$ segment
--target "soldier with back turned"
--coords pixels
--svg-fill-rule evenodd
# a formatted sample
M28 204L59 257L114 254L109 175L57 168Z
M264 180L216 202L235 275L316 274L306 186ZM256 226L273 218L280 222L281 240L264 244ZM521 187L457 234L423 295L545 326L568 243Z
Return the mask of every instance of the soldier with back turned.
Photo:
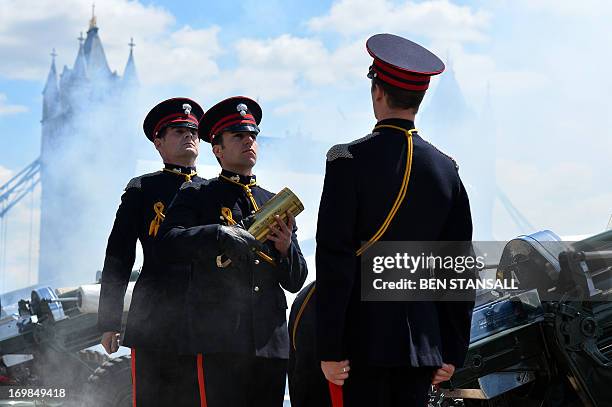
M468 346L473 302L361 302L360 255L377 241L471 241L472 225L468 196L459 176L457 163L425 140L415 128L414 120L431 78L445 70L442 61L426 49L406 39L388 34L379 34L368 39L366 47L373 59L368 75L371 80L371 96L376 123L371 134L349 143L334 146L328 151L324 186L318 215L316 261L316 312L317 348L322 371L328 382L333 404L343 397L344 406L425 406L430 385L449 379L457 366L462 366Z

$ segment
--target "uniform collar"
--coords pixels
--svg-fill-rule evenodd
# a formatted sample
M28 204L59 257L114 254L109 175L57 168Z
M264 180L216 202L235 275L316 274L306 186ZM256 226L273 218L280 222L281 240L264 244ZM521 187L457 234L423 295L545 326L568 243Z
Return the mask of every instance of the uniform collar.
M414 122L410 120L397 118L390 118L382 120L381 121L377 122L376 126L385 125L390 125L397 126L403 128L407 130L410 130L415 128Z
M256 183L256 175L247 176L241 175L231 171L224 169L222 169L220 178L222 179L226 178L232 181L245 185L252 185Z
M186 167L174 164L168 163L164 163L164 167L165 169L178 174L189 175L190 175L196 172L196 168L194 167Z

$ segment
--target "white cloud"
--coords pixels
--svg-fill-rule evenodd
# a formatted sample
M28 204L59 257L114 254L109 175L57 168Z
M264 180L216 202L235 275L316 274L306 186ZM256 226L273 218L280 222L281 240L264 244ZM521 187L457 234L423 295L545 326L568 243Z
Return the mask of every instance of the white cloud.
M551 14L574 17L587 17L604 18L609 17L612 13L612 5L609 0L584 0L579 2L571 1L545 0L513 0L510 2L506 1L506 3L515 6L517 5L533 13L539 12L550 15Z
M270 100L289 98L300 93L299 81L304 80L310 81L314 80L321 81L325 80L320 71L320 66L329 56L329 52L320 41L314 39L300 38L285 34L275 38L266 40L244 39L236 43L233 50L238 60L237 67L222 72L201 86L210 91L228 94L234 92L239 92L252 95Z
M286 33L273 39L264 41L249 39L242 40L236 44L236 52L242 65L265 68L272 67L277 71L289 70L299 72L308 80L321 83L327 82L324 73L324 67L320 65L329 58L329 53L321 41L315 39L294 37Z
M299 37L286 34L277 37L263 40L255 39L244 39L236 43L231 51L237 56L237 66L232 69L226 69L208 78L199 84L199 92L203 95L221 95L225 96L235 93L247 94L265 101L281 101L290 105L276 109L279 113L295 111L299 101L325 90L333 92L344 87L354 88L355 84L365 79L369 58L363 47L364 40L353 41L333 50L328 48L322 40L312 37Z
M446 0L436 0L417 2L410 1L398 3L387 0L341 0L333 5L328 14L311 19L308 23L309 28L315 31L327 31L338 32L344 35L351 35L387 31L402 34L423 36L432 39L451 39L455 41L471 41L480 42L485 40L486 36L483 31L488 27L489 15L482 11L473 12L469 6L460 6Z
M20 113L28 111L28 107L21 105L16 105L7 103L7 97L4 93L0 93L0 116L4 116L9 115Z
M217 39L218 28L195 29L187 26L175 27L175 17L163 8L127 0L103 0L96 3L96 15L99 32L111 69L123 73L129 52L128 42L132 36L136 44L135 53L137 70L142 82L146 84L168 84L197 80L217 72L217 67L212 58L221 51ZM59 71L64 64L71 68L77 55L78 45L77 38L79 31L86 31L91 12L89 4L79 0L67 0L59 2L51 0L8 0L0 3L0 54L12 56L4 60L0 68L0 75L12 79L44 80L50 64L49 52L54 48L58 51Z
M143 38L141 47L137 50L136 59L136 65L138 73L143 83L150 85L161 84L187 84L193 86L217 74L219 70L213 58L222 52L217 37L220 29L216 26L205 29L196 29L186 26L170 33L167 38Z

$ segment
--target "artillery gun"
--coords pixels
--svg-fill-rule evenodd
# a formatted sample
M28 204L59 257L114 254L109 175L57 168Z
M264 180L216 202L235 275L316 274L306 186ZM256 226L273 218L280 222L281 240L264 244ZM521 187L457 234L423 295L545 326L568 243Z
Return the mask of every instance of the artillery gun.
M512 278L531 289L508 292L487 290L478 292L472 319L470 344L464 366L457 369L451 380L430 391L429 407L504 407L509 406L533 407L612 406L612 277L612 231L608 231L575 243L564 242L552 232L544 231L510 240L504 247L499 262L492 272L499 278ZM317 361L314 339L314 305L316 295L313 282L298 294L292 308L289 324L291 345L289 368L289 382L291 395L308 386L310 394L299 398L320 397L316 403L307 402L303 405L328 405L326 385Z
M33 286L2 295L0 307L0 406L18 402L22 405L45 405L119 407L131 405L131 373L129 356L121 356L110 360L104 353L89 348L99 344L100 336L97 326L97 313L88 302L83 287L91 287L95 290L100 284L69 288L52 289L46 286ZM40 389L30 397L23 389ZM131 277L131 281L135 281L139 274L136 270Z
M550 231L517 238L507 243L497 268L497 276L516 278L534 289L513 294L502 292L500 298L477 305L472 318L471 342L464 366L456 371L451 380L432 393L432 405L477 407L484 406L612 406L612 305L612 231L608 231L578 242L564 243Z

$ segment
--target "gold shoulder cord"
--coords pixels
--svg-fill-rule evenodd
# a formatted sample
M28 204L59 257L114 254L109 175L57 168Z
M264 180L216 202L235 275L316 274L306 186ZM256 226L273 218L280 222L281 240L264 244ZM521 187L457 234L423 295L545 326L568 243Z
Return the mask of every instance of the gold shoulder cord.
M309 291L296 316L296 317L292 331L292 338L293 346L294 350L298 350L296 348L296 337L298 325L304 311L310 299L314 293L316 288L316 282Z
M374 128L374 130L382 128L390 128L402 131L405 133L408 142L407 151L407 160L402 185L394 204L382 225L373 237L358 250L356 252L357 257L361 255L385 233L401 204L405 198L406 193L411 171L413 148L412 133L418 131L415 129L407 130L398 126L388 125L381 125ZM315 283L308 293L297 314L292 331L292 339L294 351L296 349L296 336L299 323L303 313L316 288Z
M222 178L227 181L240 186L242 187L248 198L251 202L255 211L256 211L260 210L255 200L250 188L251 187L256 185L256 181L252 181L248 184L243 184L239 182L235 181L228 177L222 174L219 174L219 177Z
M411 171L413 148L412 133L418 131L415 129L407 130L398 126L388 125L375 126L374 130L382 128L390 128L404 132L407 139L407 157L405 170L401 187L392 208L391 209L385 220L378 230L370 240L364 244L356 251L356 255L360 256L371 246L379 240L386 231L405 197L409 181Z

